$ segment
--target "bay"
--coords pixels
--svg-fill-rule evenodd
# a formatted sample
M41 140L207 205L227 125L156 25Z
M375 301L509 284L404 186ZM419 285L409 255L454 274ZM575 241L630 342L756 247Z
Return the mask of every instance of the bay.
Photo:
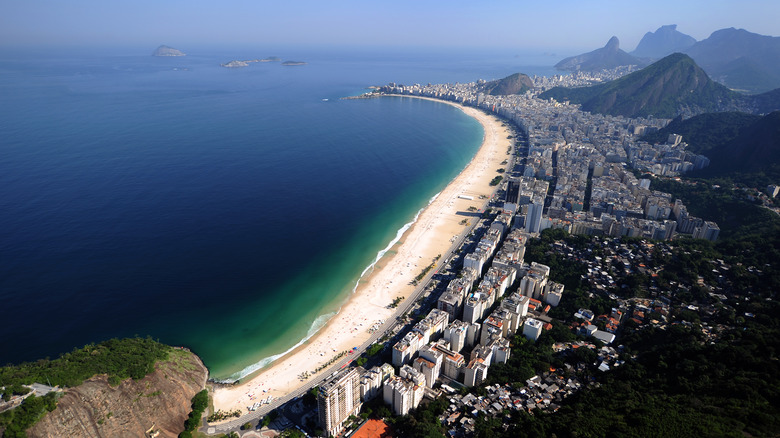
M258 48L232 51L197 47L181 58L153 58L143 49L125 49L119 53L98 53L82 50L6 51L0 54L0 207L0 300L3 304L0 363L52 357L76 347L118 336L150 336L168 343L190 347L201 356L215 378L239 377L283 352L317 329L351 292L359 276L414 215L463 168L477 150L482 136L481 126L454 108L439 103L408 99L340 100L377 84L469 81L502 77L515 72L549 73L549 67L523 67L518 58L506 53L454 53L290 48L281 54ZM218 64L235 59L252 59L275 55L309 64L290 68L276 63L254 63L243 69L226 69Z

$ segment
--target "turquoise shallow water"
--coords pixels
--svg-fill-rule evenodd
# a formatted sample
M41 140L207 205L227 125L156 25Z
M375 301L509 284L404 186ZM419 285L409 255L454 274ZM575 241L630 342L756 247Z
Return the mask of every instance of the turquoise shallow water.
M201 356L216 378L238 377L301 340L337 309L363 271L421 207L465 166L481 143L481 126L458 110L440 103L408 99L338 100L395 77L410 81L461 80L488 70L481 57L410 60L409 56L295 54L311 63L292 68L269 62L235 70L218 67L227 60L269 56L274 53L193 54L185 58L155 58L130 51L126 54L60 53L48 57L12 52L0 53L0 151L0 295L6 316L0 362L19 362L58 354L84 344L118 336L150 336L169 343L188 346ZM500 77L519 67L501 57L493 77Z

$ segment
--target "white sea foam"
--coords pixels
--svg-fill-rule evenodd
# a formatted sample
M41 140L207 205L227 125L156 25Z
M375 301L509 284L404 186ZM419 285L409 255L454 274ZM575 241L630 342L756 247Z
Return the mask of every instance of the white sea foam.
M333 317L338 314L339 310L319 316L312 324L305 337L285 352L267 357L221 380L214 380L218 383L232 383L249 375L267 366L295 349L304 343L318 332ZM414 225L425 208L434 202L441 192L432 196L426 206L420 209L416 214L412 220L404 225L397 231L395 236L386 247L378 252L374 260L363 270L358 280L352 290L353 294L356 291L361 279L374 268L377 263L401 238L406 231Z
M434 202L441 192L440 192L431 197L426 206L419 210L411 221L407 223L398 230L397 230L395 238L383 249L378 252L375 258L362 272L358 280L352 290L353 294L357 289L361 280L367 273L371 272L380 259L400 240L404 233L416 223L420 215L424 210L428 206Z
M316 318L310 327L305 337L285 352L264 358L257 362L248 366L240 371L233 374L224 379L218 380L214 380L218 383L232 383L249 375L267 366L295 349L304 343L317 333L321 328L325 326L328 321L338 313L338 311L321 315Z

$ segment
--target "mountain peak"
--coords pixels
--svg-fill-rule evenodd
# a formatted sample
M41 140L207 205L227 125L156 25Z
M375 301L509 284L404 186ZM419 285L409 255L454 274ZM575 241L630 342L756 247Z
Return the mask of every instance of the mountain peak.
M671 24L659 27L655 32L648 32L645 34L635 50L631 54L635 56L657 59L668 55L672 53L682 51L694 45L697 41L692 37L676 30L677 24Z
M635 117L652 115L658 117L670 118L682 113L697 113L727 109L735 109L740 103L738 96L723 86L712 81L700 67L687 55L680 53L674 53L641 70L610 82L594 86L570 89L554 88L539 95L544 99L551 97L559 101L567 100L581 104L583 110L597 113Z
M557 70L577 71L596 71L613 68L626 65L646 65L644 61L630 55L619 48L619 41L617 37L613 36L609 40L605 46L588 53L566 58L554 66Z
M606 49L610 51L617 52L619 49L619 40L616 36L612 36L605 46L603 47Z
M489 82L484 85L483 90L485 93L493 95L499 95L522 94L529 90L534 88L533 81L527 75L520 73L516 73L499 80Z

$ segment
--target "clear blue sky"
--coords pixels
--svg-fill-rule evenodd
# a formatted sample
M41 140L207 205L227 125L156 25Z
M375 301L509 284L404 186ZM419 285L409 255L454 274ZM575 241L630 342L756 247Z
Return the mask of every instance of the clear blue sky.
M565 51L590 50L604 45L611 36L617 35L624 50L633 50L645 32L652 31L665 24L677 24L680 31L701 41L717 29L735 27L766 35L780 36L780 0L621 0L561 0L553 2L518 0L505 1L415 0L373 1L295 0L1 0L0 5L0 46L48 45L169 45L182 48L203 43L253 45L333 45L461 47L495 47L536 50Z

